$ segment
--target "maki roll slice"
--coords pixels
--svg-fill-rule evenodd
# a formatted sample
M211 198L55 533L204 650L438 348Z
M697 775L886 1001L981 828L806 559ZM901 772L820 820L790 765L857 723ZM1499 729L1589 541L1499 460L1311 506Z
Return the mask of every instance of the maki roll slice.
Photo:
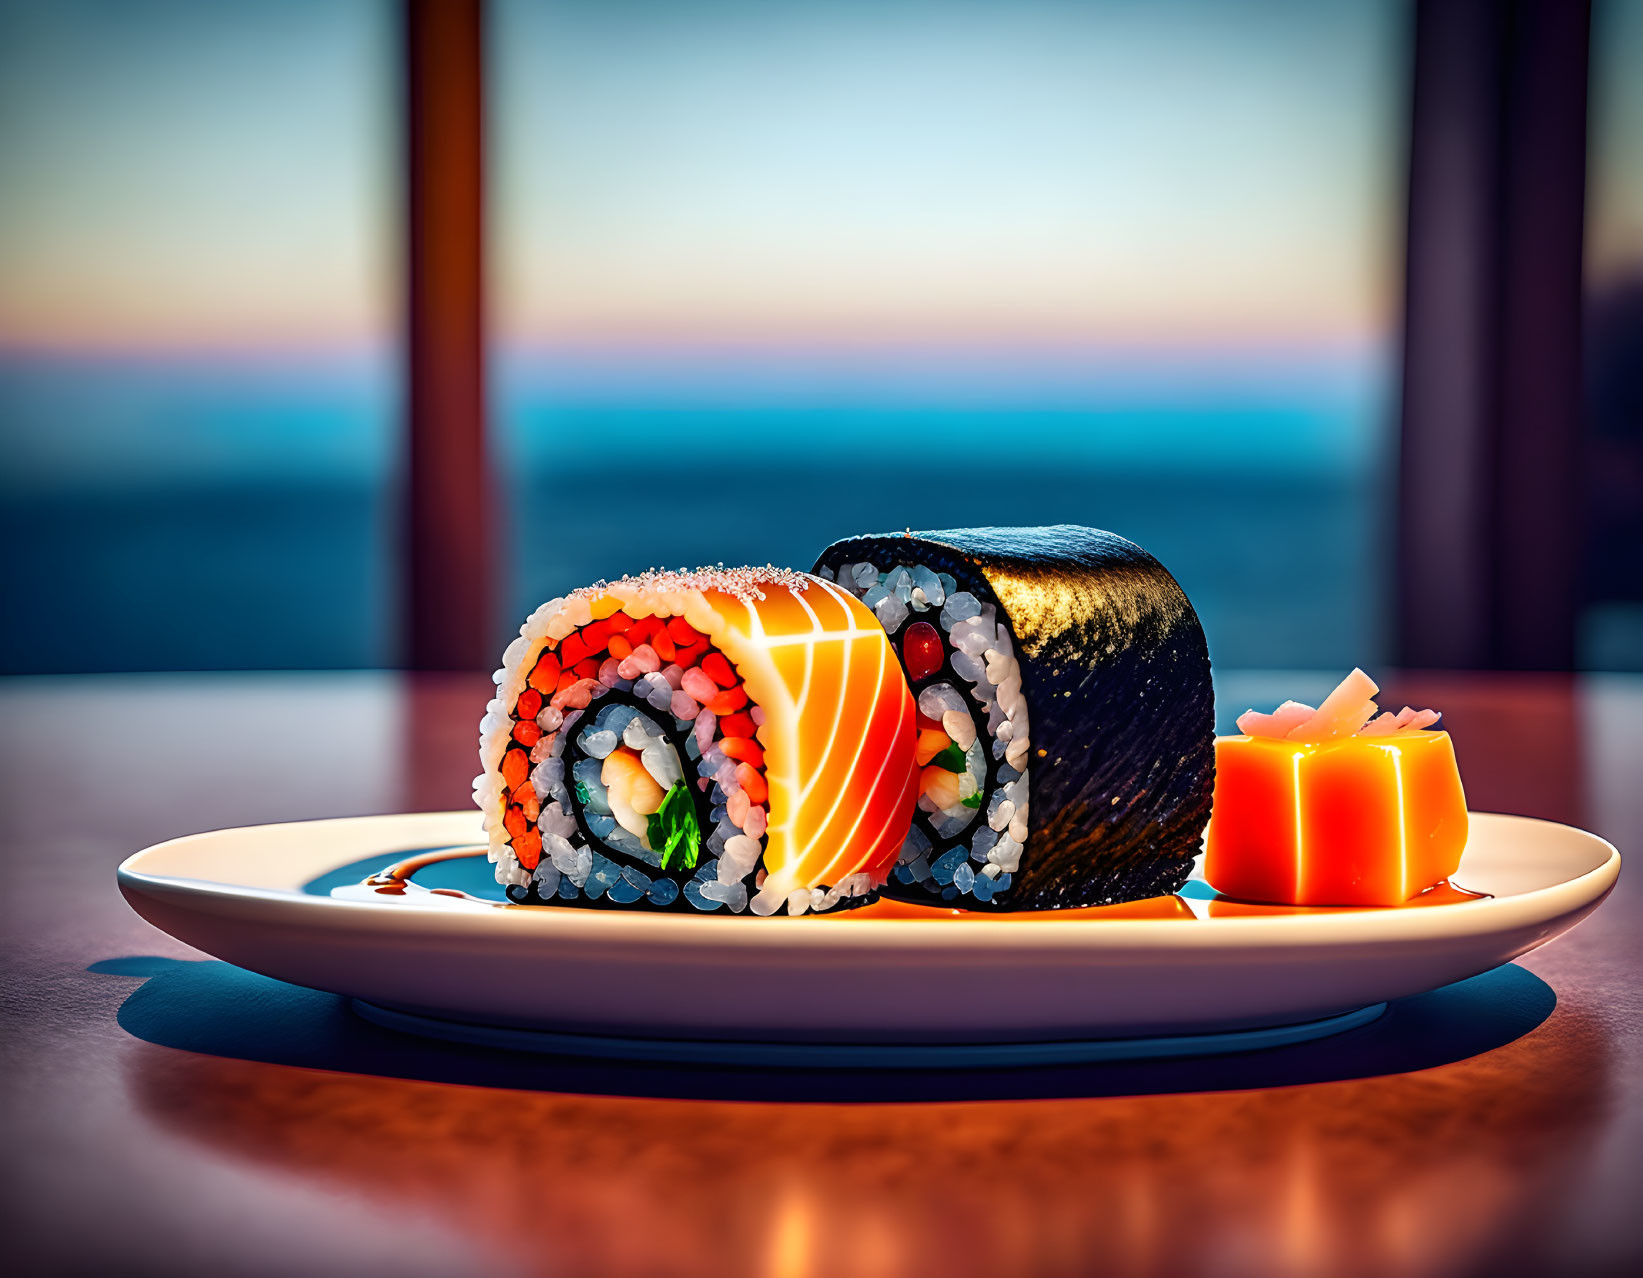
M877 896L905 840L917 790L913 699L881 627L852 593L814 577L777 569L655 572L580 589L535 610L507 649L481 728L482 773L474 783L499 881L515 903L797 916L861 904Z
M1088 527L1063 525L1037 528L984 528L853 537L829 546L814 567L818 575L841 586L871 610L891 639L916 697L919 798L888 892L906 899L984 910L1050 909L1101 905L1171 893L1185 882L1209 817L1214 768L1213 701L1205 636L1185 593L1157 560L1126 539Z

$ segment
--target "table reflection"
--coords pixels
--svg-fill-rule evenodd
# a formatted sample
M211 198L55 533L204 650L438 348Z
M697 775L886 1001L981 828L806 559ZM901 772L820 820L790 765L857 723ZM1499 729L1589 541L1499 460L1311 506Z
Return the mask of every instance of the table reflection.
M1566 1211L1572 1183L1562 1172L1600 1120L1608 1090L1608 1046L1598 1018L1564 1006L1541 1028L1507 1045L1440 1070L1255 1090L1057 1099L851 1105L692 1100L529 1091L283 1067L139 1045L128 1058L128 1086L147 1118L222 1155L330 1183L367 1203L359 1228L389 1231L408 1213L439 1220L474 1240L494 1267L571 1272L804 1275L1194 1273L1283 1275L1451 1273L1514 1258L1511 1244L1523 1219Z

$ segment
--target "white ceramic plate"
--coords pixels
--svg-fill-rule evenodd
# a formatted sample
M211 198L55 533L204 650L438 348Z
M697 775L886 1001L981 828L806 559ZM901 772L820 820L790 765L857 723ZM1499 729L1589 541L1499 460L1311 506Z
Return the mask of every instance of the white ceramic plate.
M1473 813L1470 842L1454 881L1490 899L1408 908L1258 917L1059 921L766 919L492 905L426 894L362 899L315 894L412 851L475 842L476 814L457 812L342 819L226 830L176 839L139 852L119 867L120 888L142 917L188 944L255 972L375 1004L376 1019L405 1028L449 1025L452 1037L476 1039L472 1026L506 1027L490 1040L521 1047L530 1033L579 1051L611 1042L860 1045L993 1044L1000 1063L1021 1045L1059 1044L1045 1059L1067 1059L1069 1043L1234 1032L1233 1045L1265 1045L1251 1030L1321 1021L1336 1028L1363 1022L1368 1007L1487 971L1561 934L1597 906L1617 878L1620 856L1605 840L1571 827L1510 816Z

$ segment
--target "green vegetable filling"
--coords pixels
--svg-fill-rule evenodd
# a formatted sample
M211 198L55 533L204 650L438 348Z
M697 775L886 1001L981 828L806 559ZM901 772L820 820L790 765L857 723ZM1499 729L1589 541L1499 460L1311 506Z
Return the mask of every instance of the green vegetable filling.
M979 791L967 797L960 800L961 804L967 808L976 809L981 807L982 797Z
M693 802L684 781L679 781L670 788L657 812L649 816L647 834L651 848L661 853L660 868L666 871L674 868L675 855L679 855L679 866L686 870L694 869L698 863L702 839Z
M966 769L966 762L965 753L955 744L951 744L931 759L932 764L955 774L962 774Z

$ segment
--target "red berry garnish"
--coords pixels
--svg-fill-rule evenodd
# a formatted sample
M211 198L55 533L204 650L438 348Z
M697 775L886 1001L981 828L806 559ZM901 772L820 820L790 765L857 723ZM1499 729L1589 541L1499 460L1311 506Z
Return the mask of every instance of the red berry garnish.
M907 628L902 640L903 661L910 679L916 682L927 678L940 670L944 659L944 652L940 636L934 627L926 622L917 622Z

